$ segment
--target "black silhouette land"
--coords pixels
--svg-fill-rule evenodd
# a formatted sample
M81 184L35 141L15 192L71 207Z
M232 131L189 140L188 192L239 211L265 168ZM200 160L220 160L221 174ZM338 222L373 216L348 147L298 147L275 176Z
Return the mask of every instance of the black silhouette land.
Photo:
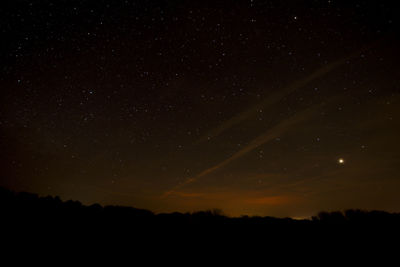
M391 213L384 211L369 211L357 209L351 209L343 211L321 212L309 219L300 219L251 216L231 217L225 216L219 209L184 213L177 212L156 214L148 210L124 206L102 206L98 204L87 206L74 200L63 201L57 196L51 196L41 197L34 193L22 192L14 192L0 186L0 210L3 222L12 226L21 226L21 231L36 227L48 229L67 226L67 229L102 228L102 231L111 231L141 232L144 228L160 231L171 229L185 229L193 232L208 229L246 229L251 232L256 229L261 232L272 234L282 230L297 231L316 229L327 232L331 229L367 229L372 230L377 229L382 230L400 227L400 213Z
M293 255L285 260L295 260L293 252L306 258L316 255L328 257L338 260L337 255L357 257L370 253L374 256L379 251L386 253L396 250L399 237L400 214L381 211L369 211L354 209L343 211L321 212L309 219L301 219L265 217L254 216L230 217L224 215L218 210L209 210L190 213L167 213L156 214L148 210L119 206L84 205L77 201L63 201L57 196L40 197L36 194L24 192L17 193L0 187L0 206L2 239L11 251L38 251L42 253L56 252L72 256L71 251L81 251L86 256L90 255L87 251L94 251L95 259L101 261L99 250L103 253L127 251L125 255L141 256L146 255L165 255L165 257L196 255L197 259L206 261L214 256L227 257L231 260L236 257L257 254L257 260L267 255L277 257ZM165 258L155 259L164 263Z

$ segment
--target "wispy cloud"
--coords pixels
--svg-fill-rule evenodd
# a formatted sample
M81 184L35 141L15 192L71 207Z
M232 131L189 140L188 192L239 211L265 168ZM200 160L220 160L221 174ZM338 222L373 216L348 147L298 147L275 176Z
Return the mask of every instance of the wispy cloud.
M184 186L192 183L196 181L200 178L215 172L220 169L227 165L233 161L240 158L244 156L255 149L273 140L277 137L283 135L297 125L310 119L315 115L318 106L314 106L296 114L282 121L275 126L271 129L266 132L255 138L247 145L238 151L228 158L211 167L204 170L197 175L189 178L185 181L179 184L172 189L164 193L163 196L165 197L169 195L176 190Z
M253 116L261 109L277 103L289 94L303 87L313 81L320 78L336 69L344 64L349 60L355 57L364 51L379 44L380 40L368 45L357 51L345 57L319 68L304 78L294 82L273 95L267 98L259 104L252 107L226 121L216 128L211 131L196 142L197 144L211 137L217 137L226 130L240 123ZM314 111L321 105L317 105L297 113L289 118L283 120L269 130L255 138L247 145L226 159L211 167L204 170L195 176L187 179L174 187L170 190L165 192L161 197L166 197L172 194L177 190L189 184L196 182L200 178L213 173L219 170L229 164L233 161L242 157L257 148L284 134L296 126L314 117L318 113Z
M214 172L228 164L233 161L243 156L257 148L282 135L296 125L301 123L305 121L313 116L315 110L314 108L310 108L287 119L282 121L271 129L259 136L254 139L247 145L237 152L228 158L216 165L203 171L195 177L198 178L207 175Z
M280 205L290 203L292 199L290 197L286 196L266 196L264 197L250 197L244 200L244 201L246 204L257 205L275 205L273 206Z
M171 190L168 195L173 196L181 197L186 198L197 198L205 196L205 194L203 193L194 193L179 191Z
M266 98L260 103L234 116L210 131L205 135L200 138L196 143L197 144L218 136L228 129L242 122L258 113L260 109L264 109L281 101L283 98L299 89L316 80L335 70L344 64L351 59L357 56L367 50L381 43L381 40L378 40L349 55L321 67L315 70L307 76L291 83L284 88Z
M350 57L346 57L334 62L333 62L318 69L313 72L309 75L302 79L296 81L290 84L286 87L274 94L266 98L260 103L234 116L217 127L213 129L199 139L196 143L200 143L211 138L215 138L228 129L242 122L258 113L260 109L264 109L279 102L286 96L303 87L309 83L325 75L334 70L345 63Z
M294 206L307 200L300 194L289 192L271 192L270 190L260 189L223 188L219 187L212 187L202 191L177 190L170 194L172 195L163 201L169 206L179 205L182 212L212 209L223 209L223 213L230 216L239 216L245 214L268 214L268 211L276 209L289 210Z

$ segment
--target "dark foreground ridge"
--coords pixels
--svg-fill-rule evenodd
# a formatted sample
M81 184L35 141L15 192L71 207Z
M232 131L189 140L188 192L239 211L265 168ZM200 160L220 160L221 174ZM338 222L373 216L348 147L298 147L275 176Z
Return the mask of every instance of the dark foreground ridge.
M87 206L73 200L63 201L57 196L55 197L50 196L40 197L36 194L24 192L15 193L0 186L0 204L1 212L5 220L10 220L21 219L39 221L51 218L51 223L62 223L64 220L77 223L89 220L104 220L109 222L113 221L123 225L147 223L175 224L230 225L256 225L275 226L279 225L304 226L335 225L340 225L373 226L384 225L388 226L392 225L400 226L400 213L391 213L383 211L368 211L356 209L350 209L343 212L339 211L329 212L321 212L309 219L297 220L299 219L252 216L232 217L225 216L222 212L217 209L190 213L178 213L180 212L155 214L148 210L124 206L102 206L98 204Z
M312 243L314 247L326 243L354 246L355 242L359 244L372 244L377 245L398 240L400 224L400 214L380 211L347 210L343 212L321 212L310 219L298 220L287 218L244 216L236 218L227 217L216 211L203 211L191 213L185 213L155 214L151 211L129 207L117 206L102 206L98 204L86 206L77 201L61 201L59 197L40 197L35 194L23 192L16 193L0 187L0 212L3 236L7 235L15 239L19 238L23 240L42 240L48 237L55 242L61 242L67 239L73 239L75 243L79 240L86 239L92 242L106 242L103 240L123 240L139 244L163 244L169 240L181 240L181 244L204 242L217 247L228 244L257 244L261 241L265 244L276 244L280 243L285 246ZM108 246L115 243L107 242Z

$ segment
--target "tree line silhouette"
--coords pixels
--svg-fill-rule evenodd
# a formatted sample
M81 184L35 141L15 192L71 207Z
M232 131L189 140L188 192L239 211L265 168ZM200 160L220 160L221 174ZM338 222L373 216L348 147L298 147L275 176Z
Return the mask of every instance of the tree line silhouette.
M156 214L148 210L122 206L84 205L78 201L63 201L57 196L40 197L36 194L22 192L16 193L0 186L0 233L3 239L10 243L15 243L18 249L23 245L27 250L36 247L38 242L44 242L48 246L72 243L81 248L105 246L110 249L115 245L128 244L129 247L135 247L144 250L154 249L162 251L179 242L179 248L188 250L192 247L200 246L212 247L216 252L222 249L232 251L246 249L251 250L259 248L276 250L282 248L293 250L312 248L324 250L325 246L339 246L351 252L355 246L367 248L372 246L379 247L382 243L387 245L399 241L400 214L381 211L369 211L354 209L343 211L321 212L309 219L299 219L253 216L227 217L218 209L186 213L175 212Z
M400 213L391 213L384 211L368 211L357 209L350 209L343 212L339 211L328 212L324 211L308 219L277 218L268 216L263 217L257 216L253 216L229 217L224 215L222 211L217 209L211 210L183 213L177 212L156 214L148 210L124 206L116 206L112 205L106 206L95 204L88 206L84 205L78 201L69 200L63 202L58 196L52 197L53 196L40 197L36 194L25 192L14 192L0 186L0 208L3 215L3 220L10 220L35 218L35 221L39 221L44 218L51 219L55 221L60 219L72 222L79 220L83 222L86 220L100 220L117 221L124 224L157 223L166 224L170 223L177 224L198 224L249 225L300 225L305 226L310 225L314 226L323 225L387 225L396 225L400 226Z

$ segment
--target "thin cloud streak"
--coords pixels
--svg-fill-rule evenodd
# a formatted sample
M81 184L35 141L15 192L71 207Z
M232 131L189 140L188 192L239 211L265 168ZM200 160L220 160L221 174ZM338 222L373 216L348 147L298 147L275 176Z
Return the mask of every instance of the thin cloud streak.
M196 143L200 143L212 137L216 137L228 129L244 121L250 117L256 114L261 109L277 103L283 99L286 96L298 89L303 87L309 83L323 76L337 68L346 62L350 57L346 57L322 67L316 70L308 76L300 80L294 82L278 92L271 96L265 99L260 103L245 111L233 117L211 131L206 135L200 138Z
M283 99L284 97L305 86L311 82L322 77L327 74L333 71L344 64L349 60L355 57L361 53L381 43L381 40L378 41L366 46L358 51L331 63L317 69L309 75L302 79L296 81L290 84L278 92L270 96L265 99L260 103L234 116L209 132L209 133L199 139L195 144L198 144L210 139L210 138L219 136L222 133L235 125L239 124L257 113L261 109L265 108L269 106L277 103Z
M234 154L230 157L218 164L210 168L205 170L196 176L196 178L199 178L214 172L219 169L223 167L233 161L245 155L260 146L263 145L279 136L280 136L296 125L303 122L312 117L315 110L315 108L310 108L289 118L281 122L277 125L263 134L259 136L254 139L246 146Z
M230 157L215 165L203 171L194 177L189 178L185 181L183 183L179 184L172 189L164 193L163 197L170 195L178 189L184 186L192 183L196 181L200 178L215 172L220 169L237 159L242 157L260 146L265 144L277 137L282 135L291 129L295 126L313 117L316 113L317 107L321 105L317 105L309 108L286 119L282 121L274 127L263 134L259 136L254 139L246 146L234 154Z
M199 139L195 144L198 144L210 138L210 136L215 137L219 135L226 130L256 114L259 109L271 105L276 104L286 96L291 93L313 81L320 78L336 69L361 53L374 47L380 44L382 40L378 40L351 54L338 60L317 69L312 73L304 78L294 82L279 92L267 98L261 103L231 118L213 130L207 135ZM279 123L274 127L251 141L248 145L228 158L218 164L203 171L196 176L189 178L163 194L162 193L162 198L166 197L183 187L196 181L200 178L215 172L216 171L248 153L260 146L287 132L290 128L312 117L313 113L316 109L316 106L307 109Z

